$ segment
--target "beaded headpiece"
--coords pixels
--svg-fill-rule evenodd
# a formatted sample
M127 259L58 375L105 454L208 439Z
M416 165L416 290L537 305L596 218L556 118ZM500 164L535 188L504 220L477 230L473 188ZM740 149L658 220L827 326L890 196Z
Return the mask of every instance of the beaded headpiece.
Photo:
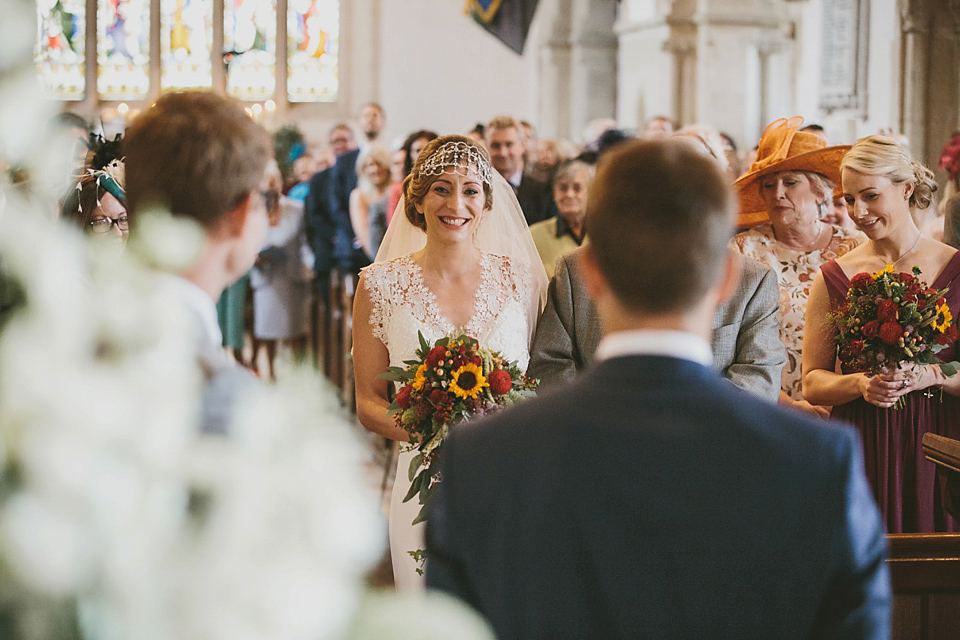
M455 172L466 177L470 168L474 167L485 185L492 185L492 169L486 157L474 146L461 141L452 141L444 144L428 157L416 171L421 176L438 176L448 172L448 168L452 167Z

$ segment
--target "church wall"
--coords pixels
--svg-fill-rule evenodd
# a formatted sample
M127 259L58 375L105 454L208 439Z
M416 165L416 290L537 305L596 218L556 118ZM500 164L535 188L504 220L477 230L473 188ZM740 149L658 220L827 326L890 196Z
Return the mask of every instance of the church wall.
M428 128L441 133L464 133L478 122L484 123L502 112L537 124L536 42L540 10L535 18L524 55L519 56L485 31L463 12L463 3L444 0L348 0L343 21L346 32L341 53L344 64L341 74L343 91L334 111L325 113L321 108L303 109L289 113L314 140L325 141L327 129L337 121L352 120L358 107L369 100L381 103L388 115L384 142L391 145L415 129Z

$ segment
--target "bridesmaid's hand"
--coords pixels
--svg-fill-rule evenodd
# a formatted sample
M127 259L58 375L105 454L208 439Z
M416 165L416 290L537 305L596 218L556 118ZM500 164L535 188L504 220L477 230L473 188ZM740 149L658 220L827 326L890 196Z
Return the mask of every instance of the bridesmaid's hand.
M915 389L916 383L916 378L908 374L908 370L896 369L892 372L877 374L862 374L859 384L861 394L866 401L879 407L884 408L891 408L901 396Z

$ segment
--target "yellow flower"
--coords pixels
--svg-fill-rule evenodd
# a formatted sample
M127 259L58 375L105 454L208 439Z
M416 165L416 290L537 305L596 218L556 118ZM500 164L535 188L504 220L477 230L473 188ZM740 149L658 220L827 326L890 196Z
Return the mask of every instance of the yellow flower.
M413 382L411 384L414 390L418 391L422 389L426 381L425 374L427 370L426 364L420 364L415 374Z
M888 262L886 266L882 269L873 274L872 278L877 279L883 275L889 273L893 273L894 269L894 264Z
M938 306L936 309L937 315L932 324L934 329L942 333L949 327L953 318L951 313L947 305L943 304Z
M472 363L468 363L453 372L453 380L450 385L450 390L456 395L462 398L476 398L487 383L486 379L483 375L481 367Z

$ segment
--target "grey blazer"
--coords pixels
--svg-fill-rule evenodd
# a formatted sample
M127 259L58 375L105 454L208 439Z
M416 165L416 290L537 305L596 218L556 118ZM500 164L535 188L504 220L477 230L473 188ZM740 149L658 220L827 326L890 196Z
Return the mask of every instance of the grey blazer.
M742 255L742 280L733 296L717 309L713 323L712 347L716 369L736 385L760 396L775 401L779 395L781 384L781 371L785 363L785 351L779 337L777 316L779 296L775 274L770 268ZM532 348L528 374L541 380L542 386L547 387L569 381L590 364L602 336L600 319L586 292L575 251L558 259L555 274L549 285L547 304L538 324Z

